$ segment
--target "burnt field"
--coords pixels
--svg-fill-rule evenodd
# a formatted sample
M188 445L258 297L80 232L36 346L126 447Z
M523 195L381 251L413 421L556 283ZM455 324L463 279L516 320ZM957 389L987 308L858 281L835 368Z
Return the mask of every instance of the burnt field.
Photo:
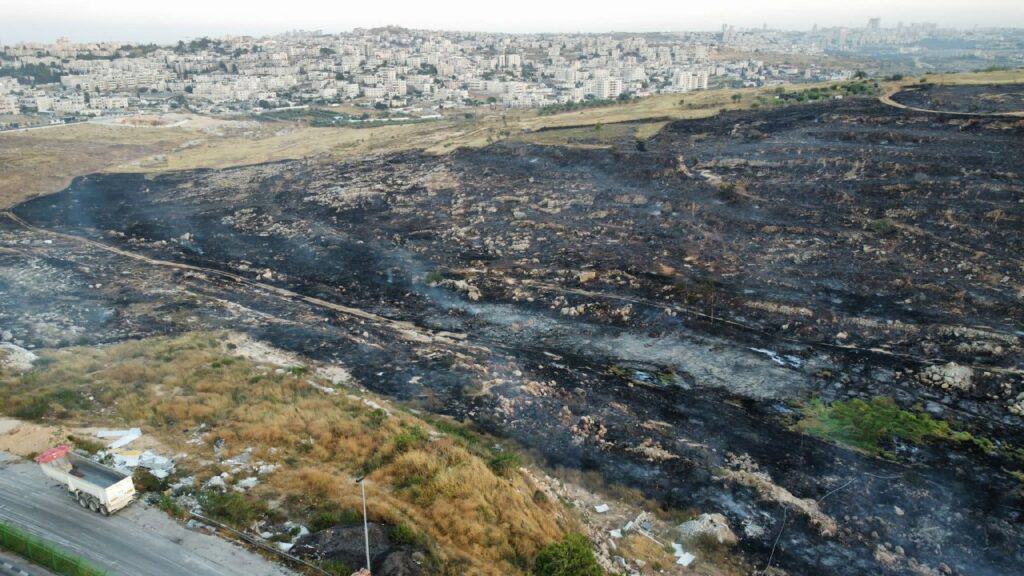
M911 107L949 112L980 113L999 113L1024 112L1024 84L968 85L944 85L922 84L904 89L891 97L894 101Z
M636 486L666 506L723 513L740 536L740 551L759 569L768 561L791 574L951 573L969 575L1015 573L1024 557L1020 460L1024 440L1022 364L1024 169L1022 121L915 114L861 99L672 123L650 140L623 139L607 149L579 149L504 143L438 157L409 152L337 164L311 160L162 175L95 175L77 179L66 191L20 205L0 227L0 323L35 346L111 341L155 333L228 326L320 360L345 364L363 386L475 422L533 448L553 464L597 470L610 482ZM892 398L900 408L944 421L976 441L948 435L933 441L883 434L878 451L856 450L800 432L810 408L878 396Z

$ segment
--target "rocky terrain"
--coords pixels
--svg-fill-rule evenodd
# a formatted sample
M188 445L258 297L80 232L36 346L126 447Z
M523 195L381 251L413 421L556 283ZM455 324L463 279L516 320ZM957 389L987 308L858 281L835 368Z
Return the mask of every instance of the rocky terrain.
M338 163L310 160L151 176L116 174L79 177L66 191L19 205L0 225L0 322L6 339L23 348L105 342L158 333L228 327L321 361L342 364L367 388L476 423L532 447L551 464L600 472L608 483L636 487L664 506L724 516L749 564L793 574L1008 574L1024 561L1021 482L1024 402L1022 354L1024 203L1024 121L907 112L869 100L846 100L671 123L649 140L621 139L605 150L503 143L440 157L409 152ZM807 419L848 401L891 398L900 427L885 421L873 447L846 429L828 434ZM910 423L948 423L920 434L900 432Z

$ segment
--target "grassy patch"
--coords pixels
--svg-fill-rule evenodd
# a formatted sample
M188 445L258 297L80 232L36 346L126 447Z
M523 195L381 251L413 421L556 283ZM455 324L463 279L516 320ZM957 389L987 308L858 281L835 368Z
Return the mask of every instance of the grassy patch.
M200 493L198 499L204 514L240 529L248 528L252 523L266 512L266 505L261 501L249 498L239 492L227 492L208 491Z
M174 498L167 494L162 494L156 504L158 508L174 518L183 519L189 516L189 514Z
M796 425L797 429L805 433L855 448L873 455L890 458L895 457L886 447L896 439L918 445L939 441L959 443L970 442L987 452L992 452L995 448L992 442L983 438L977 438L968 432L955 430L947 421L934 418L924 412L903 410L889 397L875 397L868 401L857 399L826 404L817 400L804 407L802 419Z
M538 576L601 576L603 571L598 564L591 549L590 542L583 536L579 534L570 534L562 541L548 545L538 554L534 564L533 575Z

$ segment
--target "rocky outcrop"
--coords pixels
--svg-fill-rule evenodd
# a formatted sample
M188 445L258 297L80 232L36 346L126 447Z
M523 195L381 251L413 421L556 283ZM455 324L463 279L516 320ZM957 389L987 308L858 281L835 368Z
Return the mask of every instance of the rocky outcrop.
M317 561L330 560L342 563L353 570L365 566L365 554L363 525L339 525L306 535L298 539L290 552L300 557ZM426 555L415 547L396 545L390 538L392 527L376 523L369 523L368 528L372 573L376 576L419 576L423 574Z
M956 390L964 392L970 391L973 387L973 371L970 367L960 365L954 362L950 362L946 364L929 366L917 374L918 381L927 385L945 390Z
M703 513L698 518L679 524L678 529L681 537L686 540L693 540L703 538L711 538L720 544L734 545L738 540L737 536L731 529L725 516L718 513Z

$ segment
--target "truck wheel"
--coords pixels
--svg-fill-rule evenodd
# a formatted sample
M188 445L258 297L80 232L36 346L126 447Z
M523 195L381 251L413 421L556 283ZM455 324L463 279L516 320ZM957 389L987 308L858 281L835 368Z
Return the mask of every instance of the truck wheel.
M110 516L110 513L106 505L101 505L99 510L102 515L105 516Z
M94 512L98 512L99 510L99 504L97 500L93 498L90 498L89 505L90 510Z
M89 505L86 499L83 495L79 494L77 497L77 500L79 504L82 508L88 508Z

